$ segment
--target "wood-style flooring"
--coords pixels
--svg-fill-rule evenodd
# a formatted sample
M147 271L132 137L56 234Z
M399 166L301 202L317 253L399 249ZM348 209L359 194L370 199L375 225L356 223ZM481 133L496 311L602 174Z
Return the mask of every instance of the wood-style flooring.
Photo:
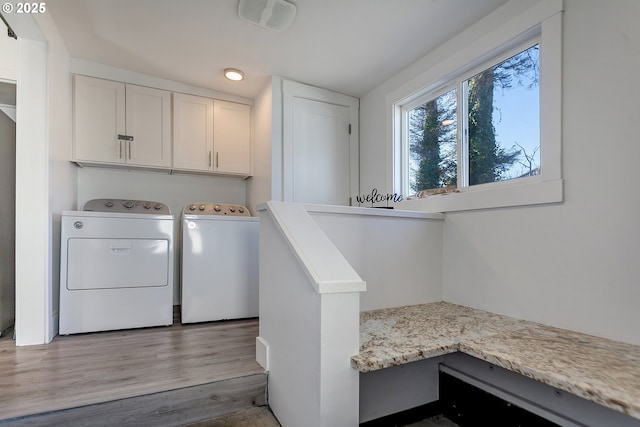
M17 348L9 336L0 336L0 421L22 416L77 407L216 382L232 378L245 377L265 372L255 361L255 338L258 334L258 319L184 325L178 324L165 327L58 336L50 344Z

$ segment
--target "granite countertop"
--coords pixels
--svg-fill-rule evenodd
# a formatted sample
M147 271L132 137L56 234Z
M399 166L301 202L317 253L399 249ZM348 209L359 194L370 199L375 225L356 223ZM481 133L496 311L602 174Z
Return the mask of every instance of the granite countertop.
M362 312L360 319L360 353L351 359L352 366L362 372L367 372L459 351L640 419L640 346L619 342L512 318L445 302L426 304Z

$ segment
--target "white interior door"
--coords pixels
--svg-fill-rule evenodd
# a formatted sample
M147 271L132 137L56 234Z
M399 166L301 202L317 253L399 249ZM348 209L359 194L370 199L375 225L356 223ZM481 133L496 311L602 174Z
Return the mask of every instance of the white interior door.
M288 81L283 81L283 112L284 118L283 159L283 197L285 201L341 205L349 205L359 189L358 126L358 113L359 101L355 98L329 91Z
M338 205L349 205L350 188L349 111L347 107L301 98L294 98L294 110L293 137L295 142L293 146L293 200L297 202L305 202Z

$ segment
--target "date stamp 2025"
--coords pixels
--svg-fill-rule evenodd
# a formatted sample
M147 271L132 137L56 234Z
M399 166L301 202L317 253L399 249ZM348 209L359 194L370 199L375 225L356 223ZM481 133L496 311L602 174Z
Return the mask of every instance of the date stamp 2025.
M42 2L33 2L31 3L27 2L11 3L7 2L2 5L2 12L8 14L12 13L21 14L42 14L46 12L46 3Z

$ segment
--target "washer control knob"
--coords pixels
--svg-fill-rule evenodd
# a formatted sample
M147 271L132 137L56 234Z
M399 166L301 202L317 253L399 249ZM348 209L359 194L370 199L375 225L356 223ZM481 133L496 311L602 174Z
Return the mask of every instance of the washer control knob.
M219 212L221 211L221 209L220 205L215 205L214 207L214 211Z
M162 209L162 205L160 204L156 204L154 207L155 210L160 210Z
M238 212L242 214L243 213L245 212L244 208L240 207L238 210Z
M205 209L205 205L201 205L197 208L201 211L204 211Z
M132 201L128 200L129 201L125 201L123 205L124 205L124 207L128 209L132 209L135 205L136 204Z
M234 206L230 206L229 209L231 213L232 211L232 213L236 211L236 208Z
M148 210L149 209L151 208L151 204L149 202L145 202L143 206L144 206L144 208Z
M189 208L190 211L195 211L196 207L195 205L190 205Z
M109 200L108 200L105 202L105 206L109 208L113 207L113 201Z

